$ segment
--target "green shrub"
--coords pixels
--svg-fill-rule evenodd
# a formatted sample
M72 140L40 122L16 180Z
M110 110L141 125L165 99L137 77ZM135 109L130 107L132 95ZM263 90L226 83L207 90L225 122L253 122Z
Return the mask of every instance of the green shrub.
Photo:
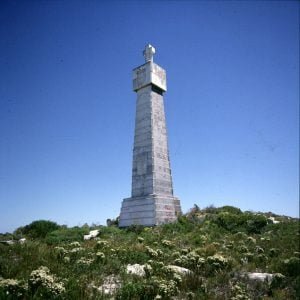
M263 228L267 225L267 219L265 216L261 215L256 215L248 214L247 217L246 226L246 230L248 234L257 234L261 233Z
M225 206L218 208L218 211L223 212L227 212L233 214L240 214L243 212L240 209L232 206Z
M224 228L229 231L237 232L240 227L244 224L244 220L238 215L234 214L224 211L225 212L220 212L215 220L216 224Z
M140 225L134 225L136 224L132 225L126 228L126 231L129 232L133 232L137 234L139 234L143 232L144 226Z
M145 294L145 288L141 282L130 282L122 286L122 288L118 291L116 296L115 299L120 300L130 300L149 299L154 299L150 297L147 297ZM142 297L143 295L143 299Z
M46 239L45 239L48 244L57 244L65 242L82 241L84 235L89 233L89 229L87 228L79 228L81 227L66 228L64 227L57 230L53 231L48 234L47 233Z
M287 259L283 261L282 270L283 268L283 273L289 276L300 276L300 259L297 257L292 257L289 259Z
M256 234L261 233L262 229L267 225L267 218L262 215L253 214L249 213L240 213L236 214L225 211L221 211L214 220L215 223L221 227L225 228L225 229L234 233L239 231L243 231L249 234Z
M37 294L38 298L45 299L53 298L65 292L65 288L63 283L57 280L57 278L51 274L49 269L46 267L42 266L38 268L38 269L31 272L29 280L29 287L33 296Z
M48 234L60 228L60 226L56 223L51 221L45 220L36 220L38 221L34 221L28 225L27 225L23 227L19 227L15 232L17 234L22 234L31 238L36 239L41 238L45 238L47 234Z
M213 205L211 205L203 209L203 212L213 214L217 213L218 209L219 208L217 208Z
M27 293L28 286L22 281L14 279L0 279L0 299L23 299L24 297Z

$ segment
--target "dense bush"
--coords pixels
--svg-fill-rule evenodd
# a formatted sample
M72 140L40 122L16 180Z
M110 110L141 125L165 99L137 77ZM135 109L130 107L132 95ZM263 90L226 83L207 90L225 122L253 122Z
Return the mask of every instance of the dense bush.
M288 259L285 259L283 262L282 268L284 272L283 273L289 276L295 276L300 275L300 258L296 257L292 257Z
M37 220L23 227L18 228L15 232L17 234L21 234L29 237L34 239L41 238L45 238L47 234L51 232L60 228L60 226L56 223L51 221L45 220Z
M240 209L232 206L225 206L218 208L218 211L223 212L227 212L233 214L240 214L243 212Z
M57 244L65 242L81 241L82 240L84 235L89 233L89 229L85 227L77 227L69 228L63 227L59 229L49 232L46 237L46 242L49 244Z
M262 229L267 225L267 218L263 215L258 214L242 213L238 212L237 214L233 213L229 213L227 210L219 212L214 219L215 223L229 231L236 232L243 231L249 234L254 234L261 233Z

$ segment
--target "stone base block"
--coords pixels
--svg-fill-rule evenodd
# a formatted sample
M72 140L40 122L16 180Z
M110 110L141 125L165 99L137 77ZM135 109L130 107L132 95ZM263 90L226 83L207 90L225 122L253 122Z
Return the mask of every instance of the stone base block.
M181 213L180 202L178 198L169 196L153 195L148 195L143 197L137 197L127 198L123 200L122 204L120 217L119 222L119 227L127 227L131 225L136 225L151 226L163 224L172 222L177 219L177 215Z

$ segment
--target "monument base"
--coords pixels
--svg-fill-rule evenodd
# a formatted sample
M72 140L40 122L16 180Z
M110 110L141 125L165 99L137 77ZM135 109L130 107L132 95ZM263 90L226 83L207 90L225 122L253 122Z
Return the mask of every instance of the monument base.
M127 198L123 200L119 222L119 227L127 227L131 225L136 225L151 226L163 224L172 222L176 220L178 214L181 214L180 202L178 198L170 196L165 196L152 194L147 196Z

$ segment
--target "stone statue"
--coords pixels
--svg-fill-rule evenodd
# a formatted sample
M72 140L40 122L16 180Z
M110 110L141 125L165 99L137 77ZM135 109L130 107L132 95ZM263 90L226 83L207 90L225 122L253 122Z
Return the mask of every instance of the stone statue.
M145 62L149 62L149 61L153 62L153 56L155 53L155 49L152 45L148 44L145 47L145 51L144 49L143 54L145 58Z

